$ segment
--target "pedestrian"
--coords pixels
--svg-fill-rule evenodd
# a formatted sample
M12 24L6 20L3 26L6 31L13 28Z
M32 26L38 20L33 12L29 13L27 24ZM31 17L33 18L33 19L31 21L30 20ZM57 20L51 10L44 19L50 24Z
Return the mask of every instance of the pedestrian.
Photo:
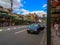
M58 36L59 25L60 24L56 23L54 24L54 28L56 32L56 36Z
M58 29L59 35L58 35L60 38L60 22L59 25L59 31Z

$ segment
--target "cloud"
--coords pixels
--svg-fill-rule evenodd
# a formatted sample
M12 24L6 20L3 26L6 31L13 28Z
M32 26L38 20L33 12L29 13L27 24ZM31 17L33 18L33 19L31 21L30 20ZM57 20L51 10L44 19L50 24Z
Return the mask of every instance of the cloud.
M23 7L23 4L21 2L24 0L13 0L13 13L21 14L20 13L21 11L20 7Z
M11 8L11 1L9 0L0 0L0 6L3 6L5 8ZM23 0L13 0L13 9L20 8L18 7L23 7L23 4L20 2Z
M47 7L47 4L44 4L43 7Z
M16 8L18 9L14 9L13 12L14 13L20 14L21 10L22 9Z
M20 12L17 12L17 14L20 14Z
M40 17L42 17L43 14L46 14L45 17L46 15L47 17L47 12L45 12L41 10L39 11L33 11L29 13L35 13Z
M45 16L47 17L47 14L48 13L41 10L37 11L33 11L31 12L28 10L21 8L23 9L16 9L15 8L14 13L18 14L27 15L30 13L35 13L40 17L44 16L42 15L45 14L46 14ZM21 14L21 12L22 12L22 13Z
M47 12L41 11L39 12L37 12L37 14L39 17L43 17L43 15L44 13L46 18L47 16Z
M21 12L22 10L25 14L25 12L29 12L29 11L25 9L21 9Z
M27 13L28 15L29 11L25 9L21 9L21 12L24 12L22 14L26 15Z
M20 9L14 9L14 11L20 11Z
M10 0L0 0L0 6L2 6L6 8L10 8L11 7L11 3Z
M23 7L23 4L20 2L23 0L13 0L13 8L15 9L16 8Z
M41 11L33 11L31 12L25 9L20 10L24 13L21 14L26 15L30 13L35 13L40 17L42 17L43 14L46 14L45 16L47 16L47 14L48 13L40 10Z

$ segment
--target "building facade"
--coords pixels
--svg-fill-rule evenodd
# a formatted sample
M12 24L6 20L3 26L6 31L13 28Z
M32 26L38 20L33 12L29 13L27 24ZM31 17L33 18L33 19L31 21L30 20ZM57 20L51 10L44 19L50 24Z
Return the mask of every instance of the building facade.
M60 21L60 0L51 0L51 24L55 25L54 24L54 23L59 22L60 23L59 19Z

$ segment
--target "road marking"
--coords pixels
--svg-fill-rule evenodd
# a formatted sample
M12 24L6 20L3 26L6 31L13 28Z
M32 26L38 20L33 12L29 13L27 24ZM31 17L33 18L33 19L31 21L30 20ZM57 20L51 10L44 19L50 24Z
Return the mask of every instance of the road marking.
M10 30L10 28L6 29L9 30Z
M18 28L20 28L19 26Z
M20 28L25 28L23 26L21 27L17 27Z
M16 34L26 31L26 29L21 31L15 32L15 34Z
M21 28L23 27L19 27L17 28Z
M25 27L27 26L23 26L21 27Z
M0 33L2 30L3 29L0 29Z
M42 37L41 41L39 45L43 45L46 34L44 33Z
M17 29L15 26L14 29Z

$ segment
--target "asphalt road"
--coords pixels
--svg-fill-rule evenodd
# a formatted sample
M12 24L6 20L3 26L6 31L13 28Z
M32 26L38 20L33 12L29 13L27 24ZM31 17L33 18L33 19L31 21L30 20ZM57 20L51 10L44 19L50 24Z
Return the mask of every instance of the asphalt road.
M39 45L42 40L42 39L44 32L45 31L39 32L41 33L37 35L35 34L28 34L26 30L27 30L26 26L14 26L12 27L6 27L0 28L0 45Z

